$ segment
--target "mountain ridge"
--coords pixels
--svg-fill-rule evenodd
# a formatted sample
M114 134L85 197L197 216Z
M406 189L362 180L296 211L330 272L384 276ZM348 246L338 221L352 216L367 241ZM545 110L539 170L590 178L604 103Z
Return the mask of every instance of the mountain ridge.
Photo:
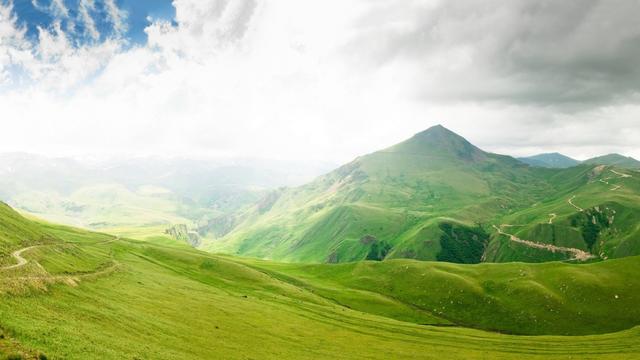
M462 137L441 126L435 126L391 147L365 155L303 186L275 191L256 204L219 221L222 232L201 231L204 238L203 249L207 250L268 259L299 262L346 262L366 259L379 260L398 258L469 263L488 261L523 261L534 262L571 259L571 254L553 253L554 246L568 248L585 249L607 257L617 257L640 254L640 244L626 243L624 252L615 250L622 244L613 234L632 234L634 230L630 222L620 220L620 226L609 227L604 223L597 231L603 242L595 245L589 232L594 232L575 212L570 196L593 192L593 209L610 208L607 201L615 195L633 199L637 180L632 177L618 180L615 169L586 164L566 169L551 169L531 167L509 156L494 154L479 149ZM534 211L536 216L527 218L534 226L517 235L526 240L519 243L507 241L491 226L503 224L502 217ZM636 215L637 205L626 200L615 205L616 210ZM556 229L572 236L562 239L546 236ZM536 207L546 203L553 204L549 212L539 213ZM522 244L536 243L546 244L531 249ZM558 218L556 224L547 215L553 211ZM584 207L584 212L599 211ZM538 222L551 229L537 227ZM610 189L601 188L610 183Z
M551 153L546 153L535 155L528 157L521 157L517 159L532 166L544 167L551 168L566 168L576 166L580 164L581 162L572 158L557 152Z
M640 169L640 161L639 161L632 157L619 154L615 153L605 155L596 157L584 161L583 163L587 164L600 165L614 165L627 168L634 169Z

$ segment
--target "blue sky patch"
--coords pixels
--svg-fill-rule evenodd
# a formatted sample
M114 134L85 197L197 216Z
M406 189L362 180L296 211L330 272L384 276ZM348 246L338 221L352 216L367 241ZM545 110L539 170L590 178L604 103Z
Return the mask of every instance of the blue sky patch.
M52 30L54 22L59 21L63 30L75 45L79 45L96 41L93 37L90 29L86 26L81 13L81 0L60 0L67 10L66 14L59 11L53 0L14 0L14 12L18 19L19 24L26 27L28 37L35 40L38 35L38 27ZM125 20L127 31L122 35L133 44L143 44L148 40L144 30L149 24L148 17L172 21L175 17L175 10L171 0L116 0L116 6L127 13ZM104 0L94 0L94 6L88 12L99 35L97 41L103 40L117 34L109 18Z

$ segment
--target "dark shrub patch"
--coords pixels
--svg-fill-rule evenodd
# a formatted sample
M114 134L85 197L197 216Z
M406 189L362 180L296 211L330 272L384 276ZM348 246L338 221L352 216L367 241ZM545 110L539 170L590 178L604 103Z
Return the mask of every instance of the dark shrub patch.
M467 264L480 263L486 246L488 242L489 236L481 226L471 227L456 224L446 223L441 223L440 228L443 232L440 240L441 250L437 257L438 261Z

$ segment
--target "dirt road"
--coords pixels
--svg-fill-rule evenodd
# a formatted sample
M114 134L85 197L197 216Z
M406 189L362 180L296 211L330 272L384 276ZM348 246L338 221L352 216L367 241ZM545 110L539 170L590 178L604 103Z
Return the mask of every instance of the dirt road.
M569 253L573 255L572 260L585 261L597 257L592 254L588 252L579 249L563 247L559 247L554 245L535 242L521 239L512 234L506 233L499 227L494 225L493 227L497 230L499 234L509 237L511 241L519 243L529 247L550 251L554 253L557 252Z
M574 194L568 201L568 203L579 211L582 212L584 212L584 209L581 208L573 203L573 201L576 197Z
M22 254L27 251L31 250L31 249L39 247L37 244L36 246L32 246L21 249L14 252L10 255L16 260L17 263L13 265L2 267L0 267L0 270L8 270L18 268L28 264L28 260L22 257Z
M33 245L35 246L30 246L13 252L11 255L16 261L16 264L3 267L0 267L0 271L5 270L9 270L18 268L24 266L30 262L22 256L23 253L35 248L36 248L48 245ZM103 244L107 244L116 241L120 240L120 235L111 239L103 242Z
M631 178L632 176L633 175L625 174L621 173L614 170L609 170L613 173L621 177L622 178Z

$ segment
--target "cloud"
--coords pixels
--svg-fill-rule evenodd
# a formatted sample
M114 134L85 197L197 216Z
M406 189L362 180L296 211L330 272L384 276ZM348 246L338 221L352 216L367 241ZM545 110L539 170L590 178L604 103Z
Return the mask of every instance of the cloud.
M341 161L394 144L432 125L443 123L488 150L519 155L558 150L580 158L616 151L639 157L636 95L638 91L635 38L638 25L630 21L636 2L622 1L607 9L604 2L586 1L579 7L567 2L428 1L360 0L337 3L322 2L235 0L174 0L175 21L152 20L146 29L148 43L130 46L124 37L102 38L82 44L72 40L70 33L57 22L50 28L40 28L37 42L29 40L8 7L0 7L0 105L5 119L12 119L0 150L21 150L62 154L98 153L243 156ZM114 30L126 24L126 15L107 1L104 6ZM99 13L93 1L81 0L90 20Z
M610 101L622 101L636 97L640 89L640 70L636 65L640 57L640 25L636 15L640 10L640 3L635 0L621 0L605 1L590 0L577 2L544 0L498 1L441 1L425 6L424 2L403 2L391 0L380 2L367 14L361 18L361 34L345 50L370 62L372 67L399 65L405 73L409 67L415 80L415 93L425 99L491 101L582 106L597 106Z
M69 11L66 7L63 0L52 0L50 6L51 11L58 17L67 18L69 17Z
M79 13L80 19L84 25L85 33L89 36L94 40L98 40L100 38L100 34L97 28L94 20L91 13L95 11L95 4L94 0L80 0L79 7Z
M189 57L209 56L219 52L226 47L238 42L244 38L247 32L258 5L255 0L240 0L230 1L224 0L202 1L180 0L173 2L176 9L176 26L167 21L157 21L151 24L146 30L149 38L148 42L149 46L156 47L164 51L174 52Z
M118 36L122 36L127 31L128 27L126 22L127 18L127 12L119 8L114 0L105 0L104 4L107 14L109 20L113 26L115 32Z

